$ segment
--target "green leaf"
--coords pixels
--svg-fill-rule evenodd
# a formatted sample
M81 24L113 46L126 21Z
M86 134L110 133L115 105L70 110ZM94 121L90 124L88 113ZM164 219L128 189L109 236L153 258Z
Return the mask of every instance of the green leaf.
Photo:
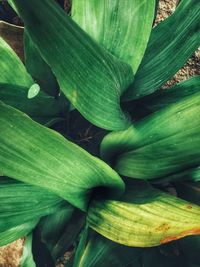
M146 51L133 83L124 95L124 100L128 101L139 98L152 93L168 80L185 64L187 60L200 44L200 6L198 1L194 1L182 0L173 14L153 29L149 41Z
M30 87L34 82L30 75L27 72L22 62L21 61L9 45L0 37L0 83L7 83L15 85L22 86Z
M55 261L60 257L67 251L71 249L72 245L74 245L77 241L79 232L81 231L85 222L85 214L78 210L74 210L74 208L68 209L70 208L64 205L61 209L57 210L57 212L51 215L42 218L37 228L40 234L42 242L45 243L52 256ZM54 229L54 231L51 230Z
M127 191L120 201L104 200L93 200L90 204L87 219L89 226L102 235L118 243L130 246L143 247L150 247L176 240L185 236L190 235L200 234L200 207L194 204L192 205L192 209L188 207L188 202L154 189L142 182L137 181L127 184Z
M66 14L53 0L46 0L42 1L38 0L29 2L18 0L13 0L24 22L30 37L39 50L42 56L51 68L56 77L60 87L63 92L71 102L87 120L100 127L112 130L118 130L127 128L130 122L126 115L121 109L120 104L120 96L126 89L133 79L133 73L130 66L120 61L105 50L96 43L69 17Z
M114 132L107 135L104 139L101 145L101 153L103 158L109 161L113 161L113 166L120 174L134 178L145 179L152 179L164 177L176 173L198 166L200 163L200 115L200 93L197 93L182 100L148 116L142 120L136 123L125 131Z
M1 115L0 122L0 129L1 133L0 140L1 147L0 164L0 173L15 179L45 188L53 192L68 201L73 205L85 211L93 188L100 187L105 187L105 196L116 197L122 194L124 189L124 184L118 174L102 161L94 157L76 145L70 142L58 133L39 124L33 121L23 113L11 107L0 103L0 110Z
M29 90L31 90L27 87L10 84L0 84L0 98L3 102L16 108L30 116L33 119L43 124L44 124L56 118L61 119L65 114L68 110L69 107L67 101L65 101L59 97L56 99L48 95L41 91L33 98L28 98Z
M23 248L23 252L20 262L20 267L36 267L33 257L32 252L32 236L31 233L28 237L27 235Z
M107 267L121 267L134 262L141 256L141 252L144 251L140 248L134 248L121 245L105 238L97 233L93 232L89 235L88 240L85 247L84 247L79 259L79 261L74 264L74 266L79 267L102 267L100 266Z
M131 111L131 114L140 113L145 114L145 115L159 110L166 107L171 104L178 102L179 100L183 100L184 98L192 95L200 91L200 76L195 76L185 81L179 83L165 90L159 91L133 102L130 102L133 107Z
M68 222L58 238L54 246L52 247L51 252L52 255L54 259L58 259L57 258L62 256L65 252L72 249L72 245L74 247L78 241L79 237L79 235L85 224L85 214L83 213L79 210L75 209L71 217ZM45 223L44 225L44 229L46 227Z
M63 202L66 206L70 205L64 201L60 198L53 194L43 189L42 188L12 180L6 178L6 179L1 178L0 183L0 188L1 192L0 199L0 212L1 210L0 219L0 232L3 232L13 228L19 225L24 224L27 222L38 221L42 217L53 213L63 205Z
M0 231L0 247L8 244L30 233L34 227L35 227L38 222L38 220L34 220L34 221L27 222L8 229L4 231Z
M52 72L50 68L41 56L37 48L32 41L29 36L27 32L26 30L24 33L24 42L25 60L25 64L28 71L41 87L45 92L55 97L58 93L58 85L55 77Z
M154 16L155 4L155 0L144 1L138 0L125 1L115 0L87 0L85 1L73 0L72 5L72 17L75 22L101 45L116 57L129 64L132 68L135 74L144 54L151 31Z

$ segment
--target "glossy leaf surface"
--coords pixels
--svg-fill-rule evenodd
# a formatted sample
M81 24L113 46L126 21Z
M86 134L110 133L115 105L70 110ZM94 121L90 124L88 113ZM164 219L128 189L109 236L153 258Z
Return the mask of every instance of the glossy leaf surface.
M63 92L71 102L87 120L100 127L107 129L114 130L125 129L131 123L120 107L120 96L126 89L133 79L133 74L130 66L120 61L105 50L96 43L69 17L66 14L53 0L46 0L42 1L38 0L29 2L18 0L14 0L17 9L24 22L30 37L39 50L42 56L51 68L56 77L60 87Z
M105 137L102 143L101 150L103 158L107 160L113 161L113 166L120 174L134 178L147 179L152 179L159 178L183 171L187 168L190 168L198 166L200 162L200 93L197 93L182 100L148 116L131 127L128 130L111 133Z
M73 0L72 5L72 19L77 22L83 30L84 30L101 45L118 58L132 66L134 74L136 72L144 54L152 27L155 7L155 0L142 1L140 0L126 0L122 1L118 0L84 0L86 1Z
M128 246L145 247L155 246L173 241L188 235L200 234L200 207L194 204L191 207L190 203L152 188L143 184L143 183L136 182L127 185L127 192L119 201L103 200L94 200L90 205L87 219L89 226L102 235L114 241Z
M92 156L81 148L65 139L64 137L56 132L38 124L23 113L9 106L5 105L1 102L0 108L1 116L0 129L1 133L0 140L1 147L0 166L0 173L15 179L28 183L42 187L47 189L68 201L75 206L86 211L88 201L93 188L99 187L105 187L105 193L113 197L117 197L123 193L124 187L123 182L116 172L99 159Z
M173 14L153 29L149 41L146 51L133 83L124 95L124 100L130 101L130 100L139 98L152 93L168 80L185 64L187 60L198 47L200 44L200 8L199 1L186 0L182 0Z

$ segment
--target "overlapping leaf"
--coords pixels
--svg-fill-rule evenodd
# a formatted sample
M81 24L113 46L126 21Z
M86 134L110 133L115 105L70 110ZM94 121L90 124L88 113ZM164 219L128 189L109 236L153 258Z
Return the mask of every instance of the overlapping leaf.
M171 104L175 103L195 93L200 91L200 76L195 76L185 81L183 81L165 90L160 91L137 100L126 104L126 109L128 105L129 109L129 110L133 116L136 114L141 114L146 116L148 114L159 110L166 107Z
M0 232L4 232L17 226L24 224L28 222L37 221L42 217L54 213L58 209L62 207L63 203L67 206L70 205L54 194L50 193L39 187L36 187L31 185L8 179L1 178L0 185L0 189L1 193L0 198Z
M31 77L27 72L22 62L21 61L9 45L0 37L0 83L6 83L15 85L20 86L24 86L30 88L34 83L33 79Z
M99 187L105 187L105 192L114 197L120 196L124 189L124 184L118 174L102 161L94 157L76 145L68 141L61 135L47 128L36 123L23 113L11 107L1 103L0 108L1 116L0 129L1 133L0 140L1 147L0 166L0 172L9 177L48 189L68 201L75 206L86 211L88 201L93 188Z
M123 61L131 65L134 73L136 72L139 65L144 54L151 30L153 21L155 6L155 1L153 0L146 1L136 0L126 0L122 1L118 0L88 0L84 1L74 0L72 3L72 17L80 26L83 29L100 44L111 53Z
M48 95L41 91L36 96L32 98L28 98L29 88L22 86L15 85L11 84L0 84L0 98L3 102L16 108L24 112L28 115L33 119L43 124L48 123L55 119L60 120L66 113L69 107L67 102L60 98L60 97L56 99Z
M130 123L127 117L122 111L120 107L120 95L122 94L133 79L133 75L131 67L117 59L102 48L96 43L74 22L59 7L53 0L47 0L41 1L37 0L33 2L14 0L16 7L24 22L28 32L32 40L39 50L42 56L50 66L56 77L61 89L71 102L81 113L84 117L96 125L106 129L117 130L126 128Z
M112 161L113 157L116 157L113 161L114 168L121 174L134 178L149 179L159 178L183 171L188 168L197 167L200 162L200 93L196 93L192 95L153 114L145 118L131 127L127 131L114 132L106 136L103 141L101 149L103 158Z
M58 85L55 77L52 72L50 68L41 56L38 50L30 38L26 30L24 33L24 44L25 60L25 64L28 71L41 87L45 92L53 96L59 95L58 94Z
M146 51L133 83L124 96L124 100L130 100L139 98L152 93L156 90L176 73L184 64L191 55L198 47L200 44L200 6L198 1L194 1L182 0L173 14L153 29L149 41Z
M190 235L200 234L200 207L194 204L191 204L185 201L152 188L142 183L136 182L133 184L127 184L127 192L120 201L102 200L94 200L90 205L87 219L89 226L102 235L116 242L129 246L146 247L155 246L162 244Z
M0 231L0 246L3 246L8 244L30 233L31 233L32 229L36 226L39 220L37 218L36 220L30 221L23 224L18 225L14 227L8 229L4 231Z

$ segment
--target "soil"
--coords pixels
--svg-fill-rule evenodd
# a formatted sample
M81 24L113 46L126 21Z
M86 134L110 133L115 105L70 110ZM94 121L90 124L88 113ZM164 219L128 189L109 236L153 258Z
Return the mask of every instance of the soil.
M18 267L22 253L23 247L24 239L20 239L8 245L0 248L0 267ZM172 85L180 81L185 80L192 76L196 75L200 75L200 47L192 56L180 71L178 71L176 75L162 87L167 88ZM175 8L179 1L177 0L159 0L159 9L156 17L155 24L156 25L174 12ZM63 6L66 11L70 10L69 0L56 0ZM10 23L14 23L20 26L21 22L18 17L14 16L13 21L9 21ZM62 267L64 266L61 262L56 267ZM6 0L4 0L6 7L7 8Z
M21 255L22 257L24 239L20 239L16 241L9 245L1 247L0 250L0 267L17 267L19 266Z

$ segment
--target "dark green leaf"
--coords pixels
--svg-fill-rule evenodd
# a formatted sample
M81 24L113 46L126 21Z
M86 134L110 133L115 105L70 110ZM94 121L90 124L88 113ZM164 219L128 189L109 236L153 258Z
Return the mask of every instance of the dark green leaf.
M81 148L65 139L64 137L56 132L36 123L23 113L11 107L0 103L0 110L1 115L0 122L0 129L1 133L0 138L1 151L0 160L0 173L15 179L45 188L53 192L68 201L75 206L86 211L89 198L93 188L100 187L105 187L105 196L108 195L112 197L116 197L122 194L124 189L124 184L119 175L101 160L92 156Z
M66 14L53 0L41 0L29 1L13 0L24 22L30 37L39 50L42 56L51 68L56 77L60 87L63 92L71 102L80 112L84 117L96 125L105 129L116 130L124 129L130 125L130 121L120 108L120 96L126 89L133 79L133 74L130 66L120 61L97 44L69 17Z
M39 187L34 186L5 178L1 178L0 183L0 189L1 193L0 198L0 232L3 232L25 223L38 221L41 217L53 213L63 205L69 206L69 204L60 198L53 194Z
M173 14L153 29L149 41L146 51L133 83L125 94L123 99L129 101L133 99L139 98L152 93L156 90L169 79L185 64L187 60L200 44L200 8L199 1L186 0L182 0Z
M38 50L30 38L26 30L24 33L24 42L25 60L25 64L28 71L41 87L45 92L55 97L58 93L58 85L55 77L52 72L50 68L41 56Z
M121 245L105 238L97 233L93 232L89 236L88 240L85 247L83 249L78 261L75 262L74 267L102 267L100 266L107 267L121 267L136 261L141 254L143 250L139 248L134 248Z
M200 93L197 93L182 100L148 116L142 120L136 123L125 131L115 132L111 133L105 137L102 143L101 150L103 158L107 160L113 160L114 167L120 174L134 178L145 179L152 179L164 177L176 173L198 166L200 162Z
M64 102L64 99L59 97L56 99L48 95L41 91L33 98L28 99L29 88L22 86L15 85L11 84L0 84L0 98L3 102L16 108L30 116L33 119L43 124L44 124L56 118L61 119L66 113L69 107L67 101Z
M147 96L136 101L132 102L130 102L133 107L131 111L133 115L137 112L141 113L146 115L147 114L154 112L166 107L171 104L175 103L184 98L194 94L197 92L200 92L200 76L196 76L184 81L179 83L165 90L163 90Z

